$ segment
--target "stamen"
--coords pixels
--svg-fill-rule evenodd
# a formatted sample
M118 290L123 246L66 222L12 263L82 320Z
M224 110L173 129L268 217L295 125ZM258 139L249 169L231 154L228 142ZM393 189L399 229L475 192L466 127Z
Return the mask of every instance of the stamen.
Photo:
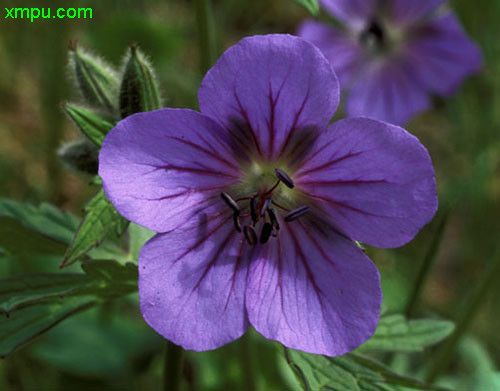
M280 184L280 180L278 178L278 181L274 184L272 188L267 191L264 195L265 196L272 193L278 186Z
M260 237L260 242L261 244L265 244L269 239L273 230L273 227L271 223L265 223L263 226Z
M297 219L306 213L309 209L309 207L307 206L303 206L293 210L286 215L284 219L286 222L290 222L295 220Z
M257 210L257 200L256 198L252 198L250 202L250 206L251 218L254 225L258 222L259 218L259 216Z
M275 210L269 207L267 211L272 225L276 230L279 230L280 228L279 222L278 222Z
M273 199L269 198L267 199L266 199L262 208L261 215L261 217L264 217L266 212L268 209Z
M247 225L243 228L244 235L249 245L255 245L257 242L257 236L255 230L251 227Z
M234 213L233 218L234 225L237 232L242 232L240 220L238 214Z
M294 183L293 181L288 174L287 174L282 170L278 168L275 168L275 173L279 180L288 187L290 188L294 188Z
M239 207L235 201L234 201L230 195L224 192L222 192L221 195L221 197L228 206L233 210L236 215L239 215L240 211Z

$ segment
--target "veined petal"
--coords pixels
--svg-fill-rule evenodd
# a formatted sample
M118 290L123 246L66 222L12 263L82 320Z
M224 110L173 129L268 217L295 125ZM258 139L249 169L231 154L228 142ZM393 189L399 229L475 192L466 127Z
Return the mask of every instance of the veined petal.
M320 135L304 166L294 176L296 186L329 215L329 221L348 237L378 247L398 247L411 240L422 227L431 220L437 209L437 200L433 166L427 150L420 143L417 138L397 126L366 118L355 118L337 121L325 132Z
M99 158L99 172L107 196L121 214L128 219L157 232L166 232L175 228L190 219L199 209L210 208L213 203L220 203L219 195L222 189L229 184L237 182L239 178L239 166L230 149L227 132L211 119L193 111L182 109L165 109L156 111L136 114L121 121L108 135L104 141Z
M375 13L378 0L319 0L320 4L335 17L354 27L360 28L365 25L367 21L373 17Z
M378 321L382 297L378 270L354 243L331 231L317 232L313 229L306 229L299 220L284 224L278 237L262 247L259 255L251 263L246 294L246 305L250 322L266 338L276 340L291 348L313 353L334 356L344 354L356 348L373 334Z
M430 103L426 92L413 73L413 66L404 58L379 61L367 64L354 78L347 99L347 114L352 117L364 116L400 125L406 123L414 115L428 108Z
M199 100L202 113L216 119L220 124L233 133L234 137L254 153L268 159L276 158L286 149L297 130L307 128L324 129L336 110L339 98L339 88L337 79L329 63L316 47L300 38L287 35L266 35L246 38L227 50L207 74L204 79L199 90Z
M407 52L410 60L414 67L418 80L428 90L448 96L454 92L465 77L478 71L482 65L481 53L479 49L467 36L453 13L449 12L431 20L415 32L413 39L408 42Z
M139 261L139 294L141 311L146 322L161 335L186 349L199 351L214 349L234 340L241 336L249 326L244 303L245 287L248 263L243 253L243 247L247 244L235 232L229 212L222 216L215 217L199 214L197 223L186 229L180 229L156 236L145 245L141 251Z
M389 12L394 23L401 24L405 24L415 22L436 10L439 6L445 2L445 0L389 0L388 5Z
M298 35L312 43L320 49L325 56L330 62L339 79L341 85L345 86L354 72L359 68L363 53L362 49L355 38L342 31L334 29L332 26L312 20L307 20L299 26Z

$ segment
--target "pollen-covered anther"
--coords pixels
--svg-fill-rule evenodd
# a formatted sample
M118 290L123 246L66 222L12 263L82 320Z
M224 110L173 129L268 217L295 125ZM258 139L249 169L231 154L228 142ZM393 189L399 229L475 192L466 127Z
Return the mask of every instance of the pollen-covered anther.
M251 218L254 226L258 221L259 219L259 215L257 209L257 200L255 197L250 200L250 210Z
M278 168L275 168L275 173L279 180L288 187L290 188L294 188L294 183L290 176L282 170Z
M268 216L269 214L270 221L274 229L279 230L280 228L280 227L275 210L272 208L268 208L267 210Z
M308 206L303 206L289 212L284 218L285 222L291 222L299 218L308 212L309 208Z
M224 192L222 192L221 195L221 197L228 206L233 210L235 215L239 215L240 213L240 209L235 200L228 194Z
M272 202L272 200L273 199L269 198L267 199L266 199L262 208L261 215L261 217L264 217Z

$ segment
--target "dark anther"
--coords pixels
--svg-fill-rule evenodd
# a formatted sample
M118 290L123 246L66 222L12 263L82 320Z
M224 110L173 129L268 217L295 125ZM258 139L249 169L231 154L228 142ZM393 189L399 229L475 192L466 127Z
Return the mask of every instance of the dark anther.
M269 198L265 200L261 213L261 217L263 217L271 204L272 200L273 199Z
M262 244L266 243L269 239L273 230L273 227L271 223L265 223L263 226L260 237L260 243Z
M250 206L251 218L254 225L258 222L259 218L257 210L257 200L256 198L252 198L250 202Z
M303 206L289 212L285 217L284 219L286 222L290 222L295 220L297 219L306 213L309 209L309 207L307 206Z
M248 243L253 246L254 245L257 243L257 236L255 230L251 227L247 225L243 228L244 235Z
M275 210L272 208L268 208L268 210L267 210L272 226L277 230L281 229L280 228L279 222L278 222Z
M241 232L242 231L239 216L237 213L234 213L233 218L234 225L237 232Z
M230 195L224 192L222 192L221 195L221 197L228 206L233 210L236 215L239 215L240 211L239 207L235 201L234 201Z
M275 173L279 180L288 187L290 188L294 188L294 183L292 179L282 170L278 168L275 168Z

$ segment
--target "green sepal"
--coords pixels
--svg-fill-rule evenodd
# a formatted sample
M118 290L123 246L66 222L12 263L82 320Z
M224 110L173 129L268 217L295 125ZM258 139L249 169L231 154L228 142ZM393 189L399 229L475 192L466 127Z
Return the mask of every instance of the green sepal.
M84 98L89 104L94 105L112 112L116 111L116 104L119 85L116 71L109 65L100 58L86 51L76 44L71 44L69 54L71 74L73 74L77 84Z
M296 3L304 7L311 15L316 16L318 15L319 11L319 7L318 0L294 0Z
M131 45L125 61L124 70L120 88L119 102L120 114L122 118L124 118L138 112L146 112L162 108L159 90L154 71L151 65L139 49L135 45Z
M120 235L125 231L128 225L128 221L120 216L101 189L88 203L84 209L85 215L78 228L66 253L61 266L64 267L72 264L86 255L92 249L101 244L110 232L114 230Z
M62 107L65 112L73 121L79 130L91 141L97 146L101 146L104 139L107 134L115 125L114 121L108 116L95 110L82 106L70 103L62 104Z

